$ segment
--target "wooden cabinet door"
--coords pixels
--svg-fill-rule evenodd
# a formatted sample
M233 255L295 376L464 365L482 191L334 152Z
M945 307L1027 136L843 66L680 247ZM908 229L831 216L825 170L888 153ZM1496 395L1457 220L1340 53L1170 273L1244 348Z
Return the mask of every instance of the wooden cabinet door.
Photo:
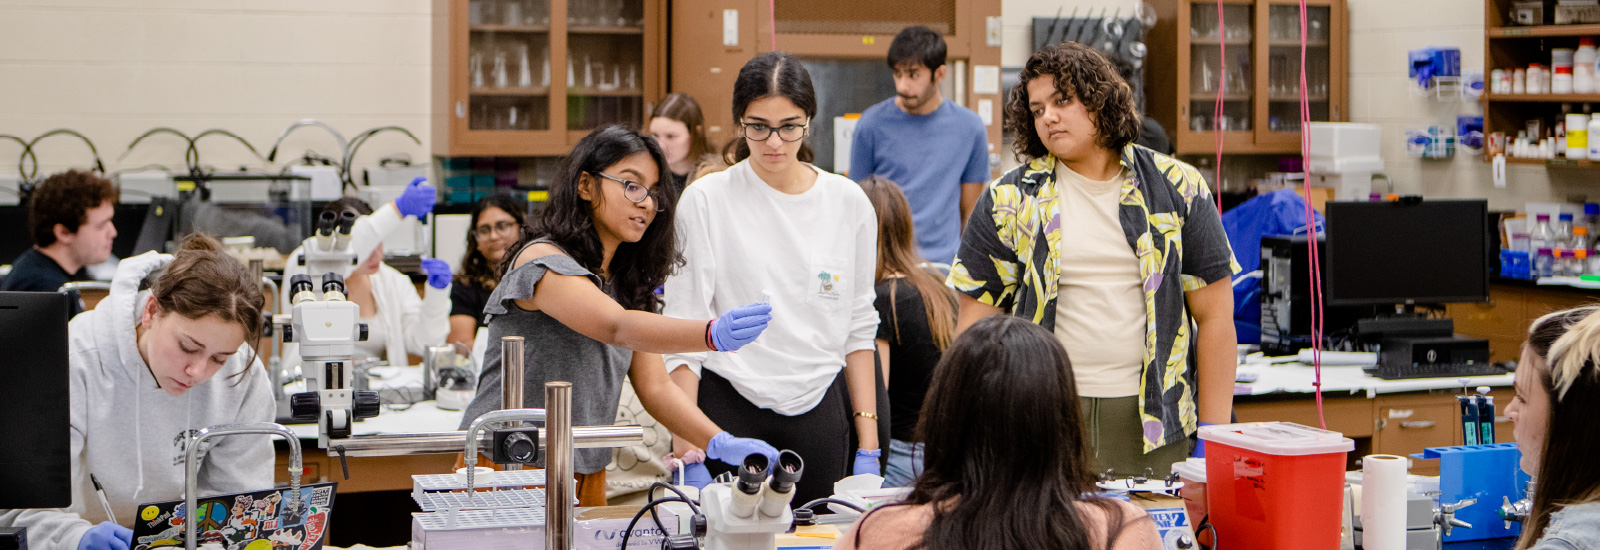
M1301 31L1299 1L1273 0L1256 5L1256 27L1259 37L1255 44L1255 91L1263 100L1255 103L1254 138L1257 146L1264 150L1299 152L1301 145L1301 105L1300 101ZM1346 121L1342 107L1344 103L1345 43L1343 3L1337 0L1308 0L1305 30L1305 87L1310 121Z
M1461 445L1463 440L1461 431L1459 407L1454 397L1448 394L1420 394L1376 398L1376 420L1377 432L1374 437L1374 453L1404 456L1422 452L1424 448ZM1419 462L1414 463L1412 473L1427 475L1436 474L1438 466L1436 462Z
M1256 39L1256 10L1251 0L1226 0L1220 13L1216 2L1180 0L1177 7L1177 86L1178 116L1177 127L1171 129L1178 153L1204 153L1215 151L1217 130L1222 133L1222 146L1225 152L1253 149L1254 136L1251 130L1254 124L1257 98L1253 85L1253 44ZM1222 96L1220 114L1217 108L1219 90Z

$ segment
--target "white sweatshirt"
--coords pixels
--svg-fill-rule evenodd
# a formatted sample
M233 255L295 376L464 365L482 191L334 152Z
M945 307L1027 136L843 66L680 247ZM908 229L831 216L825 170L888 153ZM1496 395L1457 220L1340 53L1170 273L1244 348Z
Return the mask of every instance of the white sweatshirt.
M424 297L419 298L409 277L384 263L370 279L373 297L378 309L377 321L381 326L368 328L373 335L386 335L385 358L393 365L408 365L407 352L425 357L427 346L444 345L449 333L450 287L440 289L425 285ZM364 261L389 233L399 227L402 218L391 203L386 203L370 215L360 217L352 231L351 245L359 261ZM284 282L279 300L279 313L289 314L292 309L287 281L294 275L307 272L297 261L303 250L297 247L290 255L285 267ZM283 368L291 369L300 364L297 344L286 342L283 346Z
M668 370L687 365L698 375L702 366L727 379L750 403L790 416L806 413L820 402L851 351L873 349L878 320L873 304L878 222L869 200L856 182L818 169L816 185L801 195L782 194L761 180L746 161L704 177L685 189L677 209L677 230L687 264L666 282L664 315L677 318L712 319L733 308L761 300L769 294L773 308L771 325L752 343L733 353L691 353L666 355Z
M108 519L87 476L92 472L101 483L120 524L132 528L137 504L183 499L186 445L192 433L212 425L273 421L275 408L264 369L245 343L211 379L174 398L159 388L136 347L135 326L150 294L137 289L142 278L168 264L172 257L152 252L121 261L110 292L94 309L79 315L69 323L71 475L74 502L66 509L0 510L0 526L25 526L33 550L75 550L86 529ZM273 484L274 449L269 435L240 435L212 439L198 476L200 496L269 489Z

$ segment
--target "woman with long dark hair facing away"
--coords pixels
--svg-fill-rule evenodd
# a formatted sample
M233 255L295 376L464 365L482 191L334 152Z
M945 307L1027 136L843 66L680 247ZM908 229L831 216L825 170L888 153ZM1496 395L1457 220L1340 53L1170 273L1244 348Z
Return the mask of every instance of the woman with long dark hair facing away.
M1159 550L1163 547L1153 522L1144 511L1125 501L1097 497L1073 375L1066 351L1047 330L1016 316L991 316L978 321L959 336L936 367L917 429L918 439L926 443L926 467L903 502L876 508L864 516L841 538L836 549L1006 550L1017 549L1089 550Z
M671 431L706 449L708 457L737 465L749 454L763 454L776 461L776 450L759 440L735 438L717 426L668 378L659 352L733 352L757 339L771 319L769 306L759 302L734 308L710 321L667 318L655 313L661 305L654 291L681 260L675 246L674 206L677 201L663 153L654 140L619 126L603 126L578 142L551 188L551 198L534 227L520 238L485 309L490 339L476 397L466 409L461 425L464 430L483 413L504 408L542 408L545 382L566 381L573 383L573 423L577 426L613 424L625 375L629 378L644 407ZM610 448L576 449L577 491L581 506L605 505L604 470L611 458ZM523 336L524 404L501 403L503 358L500 342L503 336Z
M450 330L446 342L472 348L479 327L485 326L483 311L490 295L499 284L499 268L509 249L523 233L527 220L526 210L508 195L489 195L475 204L471 212L465 253L451 287Z
M711 419L799 453L807 464L795 498L802 501L831 494L832 483L852 473L880 473L873 352L878 316L872 307L877 225L870 202L856 183L810 165L811 151L803 143L818 107L810 77L796 56L773 51L746 62L736 78L732 105L739 135L724 152L732 167L701 178L684 191L678 224L686 266L666 282L667 315L703 319L748 302L770 298L776 320L760 341L735 354L672 354L667 362L675 381L687 391L698 393L698 401Z
M108 296L69 323L71 506L63 509L0 510L0 527L26 527L29 547L39 550L128 550L135 518L125 514L114 524L98 501L91 473L113 509L131 511L140 504L184 498L186 445L194 432L214 425L273 421L275 405L268 377L252 346L262 335L264 298L260 284L240 262L224 254L217 240L197 234L186 237L173 255L151 252L123 260L118 266ZM199 492L208 495L270 489L273 485L274 450L269 436L234 436L215 440L198 472Z
M1589 305L1551 313L1532 322L1515 375L1515 396L1505 412L1515 424L1514 435L1521 453L1521 468L1536 480L1531 498L1533 506L1529 517L1524 521L1517 549L1572 550L1600 547L1600 469L1593 464L1600 451L1600 387L1600 306Z
M954 336L957 296L932 272L922 267L914 233L913 219L908 202L896 183L873 175L859 182L872 204L878 221L878 234L875 307L880 318L876 341L880 363L887 385L891 439L885 475L885 486L908 486L922 469L923 443L915 442L914 432L933 370Z

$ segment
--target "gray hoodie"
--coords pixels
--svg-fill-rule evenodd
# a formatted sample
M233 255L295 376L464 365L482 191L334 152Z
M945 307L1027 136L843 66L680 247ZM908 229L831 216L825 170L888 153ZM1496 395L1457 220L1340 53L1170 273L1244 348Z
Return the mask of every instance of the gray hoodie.
M247 422L272 422L275 410L264 368L245 344L212 378L176 398L160 390L135 345L135 325L150 293L137 290L141 280L170 263L172 257L151 252L120 262L109 295L93 309L77 316L69 323L71 414L70 424L73 501L68 509L0 510L0 526L26 526L32 550L75 550L86 529L108 519L87 476L92 472L102 485L120 524L132 528L138 504L183 499L185 446L192 433L208 426ZM200 496L265 489L273 485L274 450L269 436L245 435L214 439L198 475Z

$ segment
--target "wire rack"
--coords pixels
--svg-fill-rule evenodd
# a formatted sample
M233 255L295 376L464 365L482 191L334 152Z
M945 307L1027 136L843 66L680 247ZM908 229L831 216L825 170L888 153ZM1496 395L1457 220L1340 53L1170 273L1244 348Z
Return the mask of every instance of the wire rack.
M463 492L424 492L419 495L414 493L413 498L424 512L454 511L484 509L502 509L543 507L545 503L544 489L506 489L506 490Z
M545 471L541 470L507 470L494 472L492 481L484 482L485 476L478 476L474 481L474 489L538 486L544 486L546 482ZM414 493L426 491L442 491L463 490L467 488L465 482L454 474L413 475Z

